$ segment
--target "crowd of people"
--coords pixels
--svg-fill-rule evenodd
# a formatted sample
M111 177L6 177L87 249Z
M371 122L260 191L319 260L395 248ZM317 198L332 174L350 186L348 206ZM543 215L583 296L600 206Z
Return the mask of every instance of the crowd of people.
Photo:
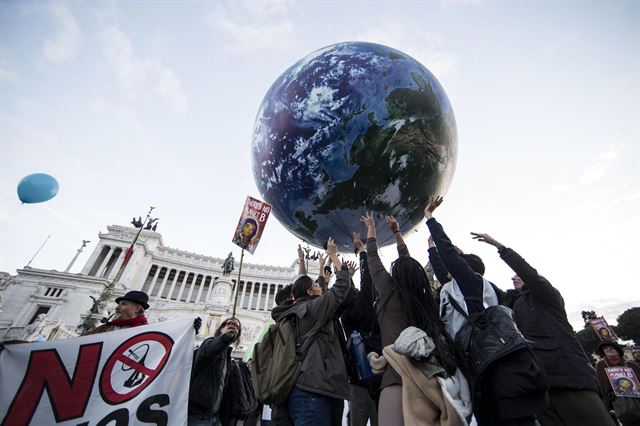
M513 289L502 290L484 276L485 268L480 256L464 252L454 245L433 214L444 199L434 196L423 211L430 234L428 245L429 261L441 288L433 287L422 264L411 256L394 217L386 217L386 225L394 233L398 256L388 272L379 256L374 216L367 214L362 218L368 232L364 241L358 233L353 234L354 250L359 263L342 260L332 239L327 242L326 255L320 256L320 275L315 279L307 274L303 251L298 247L300 274L292 284L277 292L272 317L277 325L295 317L295 352L300 370L277 404L271 404L271 425L341 425L347 400L350 426L457 425L566 425L595 426L640 424L640 398L625 398L621 392L633 390L634 382L620 380L614 389L604 370L609 367L627 366L640 378L640 347L633 347L634 360L625 360L623 347L615 341L603 341L598 350L602 358L594 369L568 321L562 294L514 250L484 233L472 233L472 239L494 246L501 259L514 271ZM240 405L258 407L243 417L245 424L257 424L262 403L243 394L253 392L236 384L232 393L232 345L240 339L242 327L237 317L221 321L213 337L207 338L194 353L189 396L189 426L234 424L234 412L229 412L230 400L243 398ZM117 300L116 318L90 332L97 333L145 324L144 310L149 308L147 295L133 290ZM359 290L350 278L360 270ZM194 326L197 334L202 321L195 319Z

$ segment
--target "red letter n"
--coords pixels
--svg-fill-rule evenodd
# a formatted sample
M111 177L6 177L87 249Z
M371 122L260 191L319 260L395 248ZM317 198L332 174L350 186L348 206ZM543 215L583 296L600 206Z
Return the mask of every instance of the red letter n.
M38 405L44 391L46 388L55 417L56 423L80 417L84 414L94 382L102 347L102 342L80 346L73 377L71 379L57 351L53 349L35 351L31 353L25 376L2 422L2 426L17 425L24 425L29 423Z

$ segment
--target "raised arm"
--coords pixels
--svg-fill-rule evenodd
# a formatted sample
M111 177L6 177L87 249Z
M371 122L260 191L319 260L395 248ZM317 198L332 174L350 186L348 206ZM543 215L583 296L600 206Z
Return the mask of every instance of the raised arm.
M430 235L428 239L429 250L428 248L429 261L433 269L435 275L438 281L443 285L447 282L451 280L449 273L447 269L439 255L436 247L432 237Z
M343 266L341 261L337 255L337 247L332 239L330 238L327 245L327 252L333 264L338 270L336 277L336 281L333 286L326 291L323 295L314 299L309 302L309 308L314 310L317 316L318 322L323 323L331 319L336 313L342 304L350 289L351 283L348 270Z
M370 275L374 284L380 292L384 291L382 287L393 281L390 275L386 270L379 256L376 236L375 222L373 216L369 213L361 218L367 228L367 239L366 243L368 264Z
M488 234L471 232L472 238L496 247L500 256L522 281L529 291L532 297L542 302L551 303L558 301L557 296L557 290L552 286L548 280L543 277L516 252L500 243Z
M319 260L319 275L317 279L317 281L322 290L323 294L325 293L328 287L328 282L325 277L324 269L328 256L321 254L320 253Z
M393 216L387 216L385 220L389 228L392 232L394 236L396 243L398 254L400 256L410 256L409 251L403 239L398 222Z
M475 272L463 258L459 255L457 250L445 232L442 226L436 220L433 216L433 212L443 201L443 197L432 197L424 211L427 225L429 229L438 253L446 268L457 283L464 295L467 296L478 292L476 286L478 277Z
M307 271L305 262L305 258L303 250L300 244L299 244L297 249L298 259L299 268L298 269L298 274L299 276L306 275Z

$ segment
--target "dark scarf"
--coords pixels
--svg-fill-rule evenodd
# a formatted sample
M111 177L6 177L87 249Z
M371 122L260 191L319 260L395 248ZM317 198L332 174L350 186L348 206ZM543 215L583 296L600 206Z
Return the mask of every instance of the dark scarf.
M134 318L121 320L122 319L118 319L110 321L107 323L109 324L122 327L123 326L127 326L134 327L148 324L147 318L143 315L142 316L138 316Z
M618 355L617 354L613 356L606 356L605 359L606 364L610 367L613 366L624 366L624 359Z

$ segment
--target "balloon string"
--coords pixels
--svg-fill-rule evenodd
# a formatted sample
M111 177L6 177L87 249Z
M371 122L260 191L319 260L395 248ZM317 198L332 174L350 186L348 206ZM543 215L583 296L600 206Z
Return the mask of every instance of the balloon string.
M11 217L23 203L18 202L20 203L17 204L8 211L4 216L2 220L1 222L0 220L0 228L1 230L4 225Z

